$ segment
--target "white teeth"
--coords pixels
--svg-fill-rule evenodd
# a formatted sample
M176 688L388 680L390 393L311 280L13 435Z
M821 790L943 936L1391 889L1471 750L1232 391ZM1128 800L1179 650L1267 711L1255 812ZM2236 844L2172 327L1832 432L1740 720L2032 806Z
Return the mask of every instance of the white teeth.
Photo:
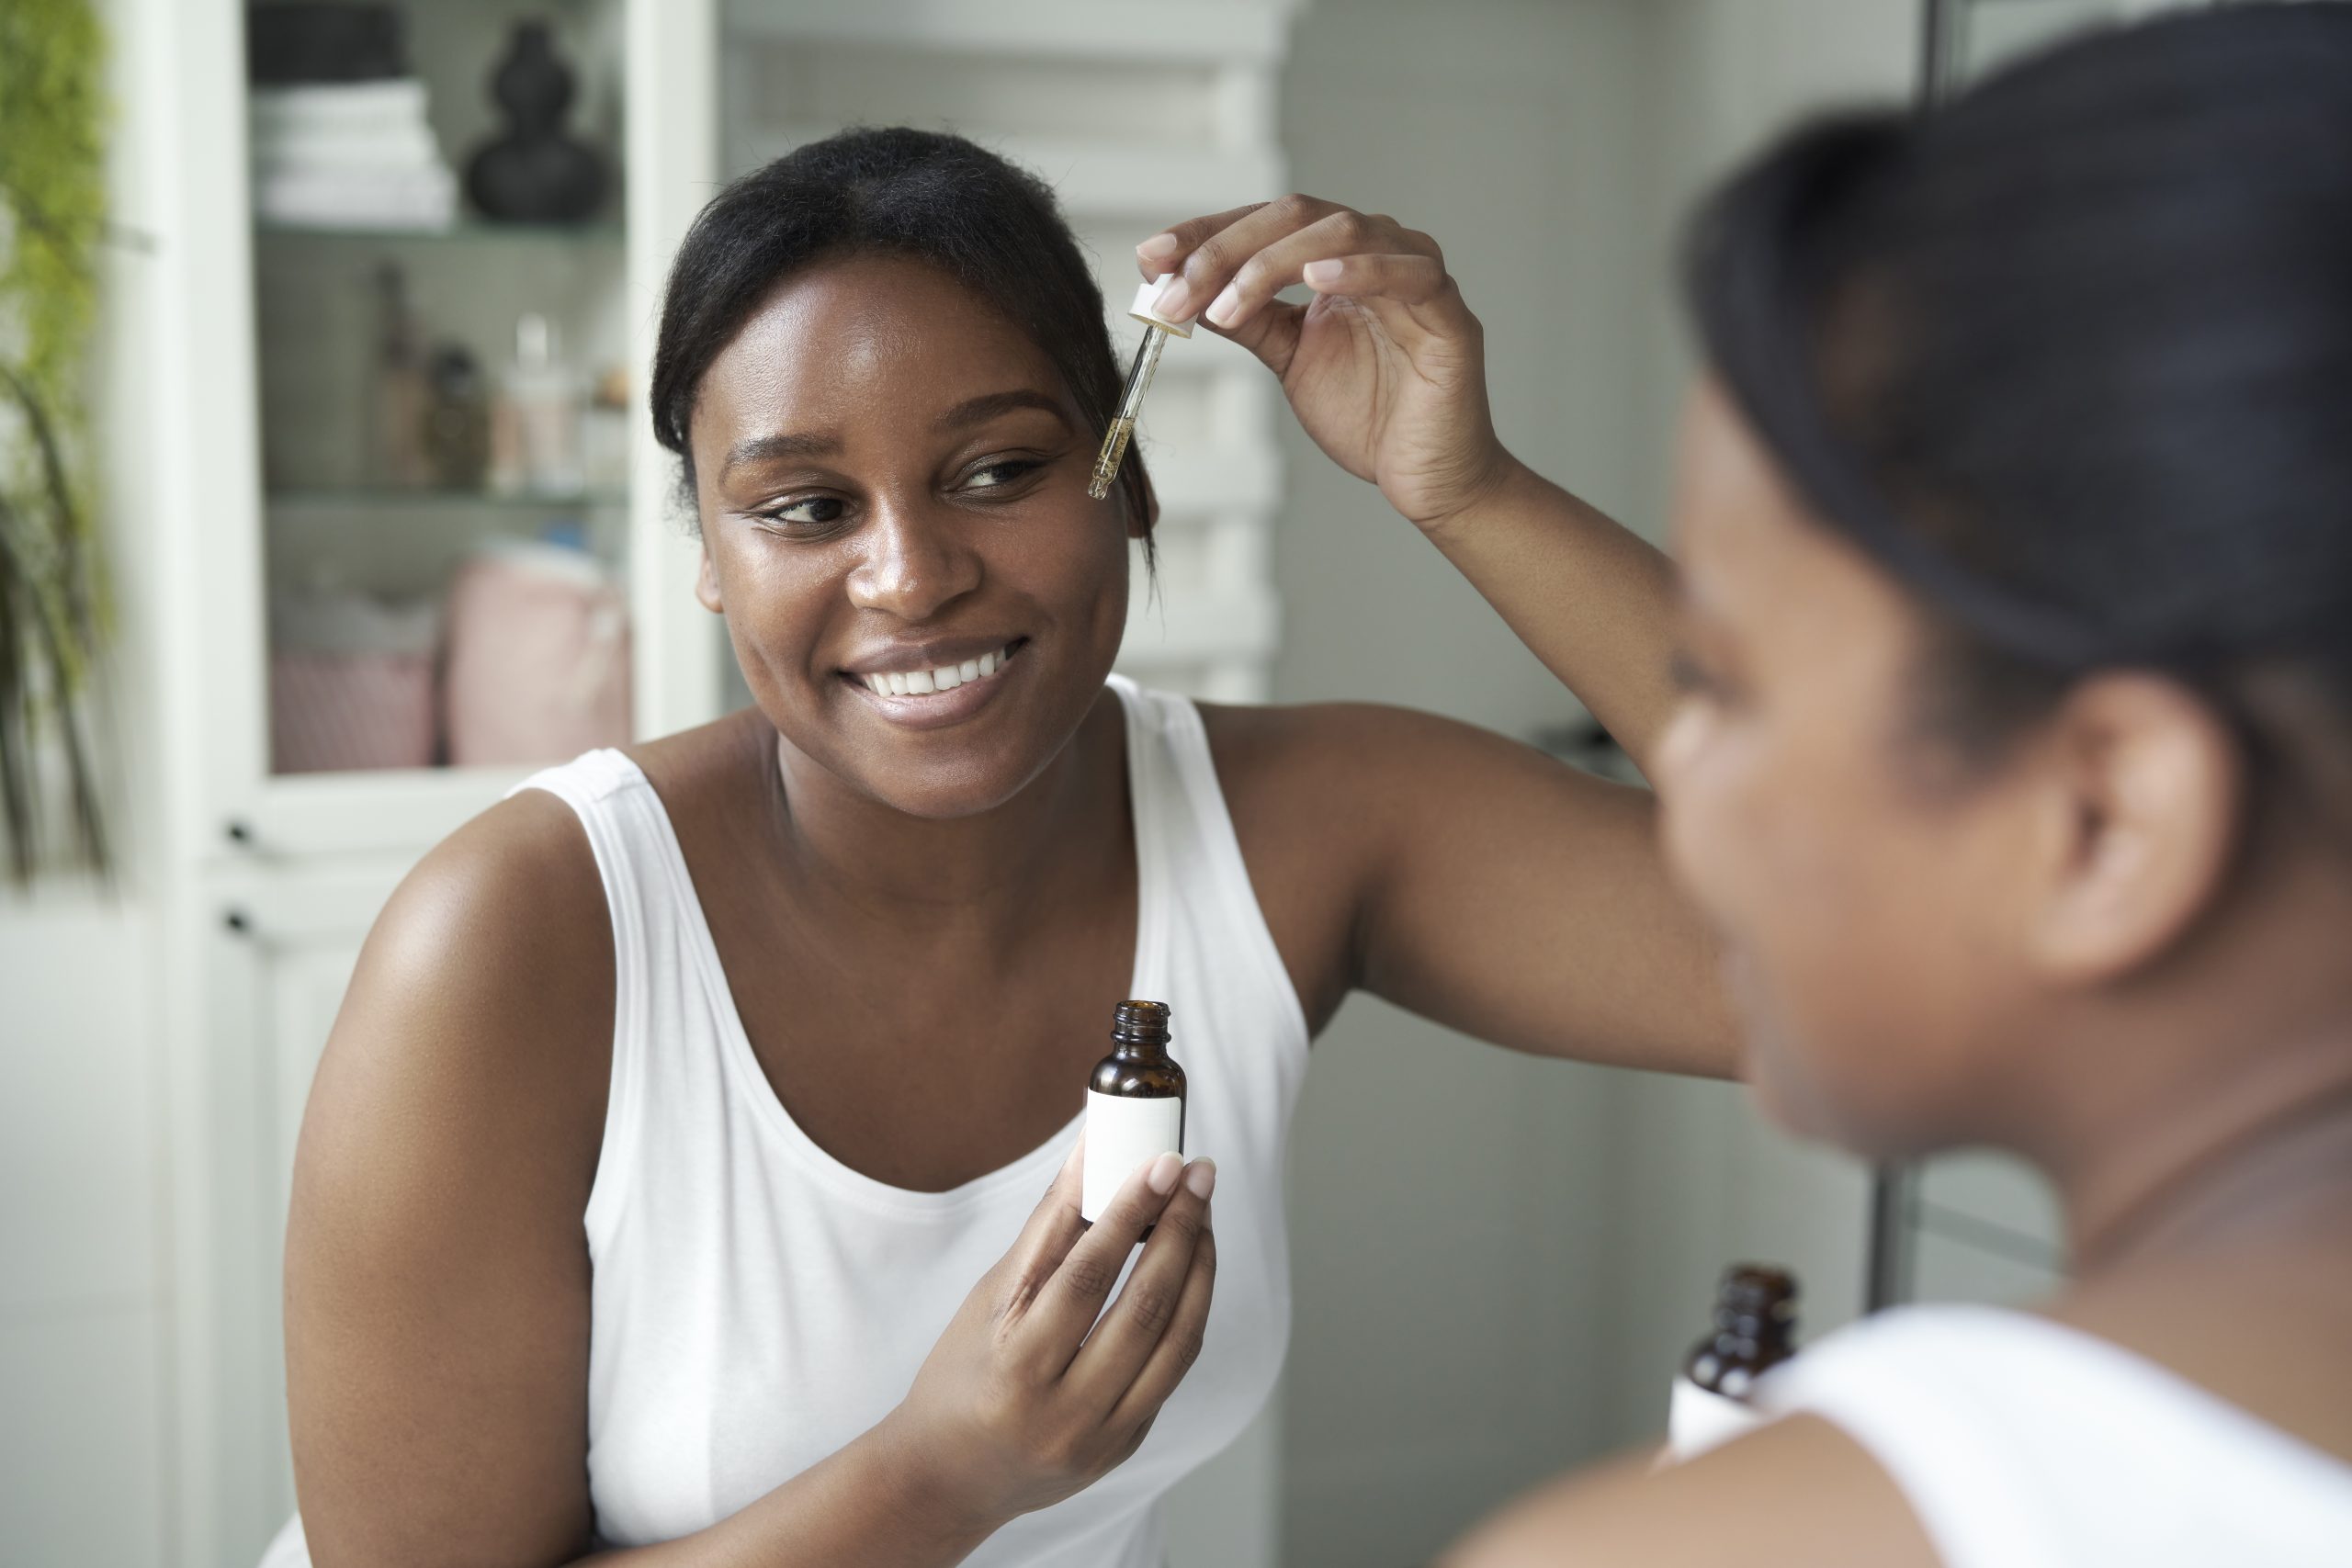
M993 651L960 663L924 670L869 673L860 678L878 695L920 695L953 690L963 684L993 676L1009 660L1009 649Z

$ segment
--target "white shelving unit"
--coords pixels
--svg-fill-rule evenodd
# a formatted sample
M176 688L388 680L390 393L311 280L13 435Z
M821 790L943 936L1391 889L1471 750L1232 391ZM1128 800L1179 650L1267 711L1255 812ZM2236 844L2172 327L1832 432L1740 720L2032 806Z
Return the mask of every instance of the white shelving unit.
M1140 328L1122 313L1136 285L1131 245L1178 219L1281 196L1289 183L1277 135L1274 92L1295 6L1282 0L1144 4L1132 0L1040 0L980 7L933 0L733 0L727 6L725 169L735 175L852 123L910 123L963 132L1046 178L1096 264L1117 353L1131 353ZM1145 682L1217 700L1262 701L1281 630L1271 570L1270 529L1283 490L1271 380L1252 357L1204 332L1168 349L1138 435L1162 501L1158 592L1138 570L1121 668Z
M271 770L267 600L287 544L348 557L360 583L404 547L430 566L436 540L510 530L529 509L492 497L401 497L335 489L274 489L264 469L264 430L336 436L269 381L311 348L281 290L380 249L439 270L444 325L464 332L519 277L558 273L593 320L589 347L624 366L640 396L661 288L676 242L715 183L716 0L568 0L405 8L413 57L439 105L487 122L484 84L504 30L526 9L549 17L583 82L582 103L613 110L619 205L605 221L560 235L467 223L453 234L386 237L256 228L250 220L245 6L240 0L116 0L107 20L124 53L120 159L133 191L126 220L154 235L153 258L119 310L154 328L136 355L153 461L126 577L126 617L139 627L136 737L148 827L135 875L155 904L151 994L164 1086L167 1319L163 1561L229 1567L251 1563L293 1506L283 1394L279 1258L293 1141L312 1072L366 932L393 886L424 852L529 770L509 766L278 774ZM669 513L670 464L635 418L625 488L563 499L605 529L629 608L633 728L644 737L702 723L719 710L724 637L693 597L694 549ZM459 161L479 130L441 126L444 152Z

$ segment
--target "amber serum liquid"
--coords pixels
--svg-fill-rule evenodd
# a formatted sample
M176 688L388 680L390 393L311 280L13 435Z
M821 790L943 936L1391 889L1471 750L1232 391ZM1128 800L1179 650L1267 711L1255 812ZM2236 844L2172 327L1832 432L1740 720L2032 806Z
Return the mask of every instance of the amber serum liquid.
M1116 1006L1112 1031L1113 1050L1094 1068L1089 1084L1080 1216L1089 1223L1096 1221L1131 1175L1164 1152L1184 1152L1186 1074L1170 1054L1169 1006L1157 1001L1127 1000Z

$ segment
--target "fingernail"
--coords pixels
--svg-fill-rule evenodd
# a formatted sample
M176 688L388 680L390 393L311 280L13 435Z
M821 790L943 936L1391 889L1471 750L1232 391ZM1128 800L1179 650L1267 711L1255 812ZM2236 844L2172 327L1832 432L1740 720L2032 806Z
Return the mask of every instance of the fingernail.
M1173 1153L1164 1153L1156 1158L1147 1173L1146 1183L1153 1192L1164 1197L1171 1193L1176 1186L1182 1164L1181 1157Z
M1343 270L1343 264L1335 258L1308 263L1302 268L1302 275L1306 282L1311 285L1321 285L1337 281Z
M1190 287L1180 274L1172 276L1154 299L1152 309L1155 313L1171 320L1182 320L1190 301Z
M1204 1201L1209 1199L1216 1186L1217 1171L1213 1160L1203 1158L1193 1163L1185 1178L1186 1187L1196 1197Z
M1241 301L1236 287L1230 285L1221 292L1204 313L1208 321L1220 326L1228 325L1240 308Z
M1136 247L1137 254L1150 259L1171 254L1178 246L1178 238L1171 232L1162 232L1147 239Z

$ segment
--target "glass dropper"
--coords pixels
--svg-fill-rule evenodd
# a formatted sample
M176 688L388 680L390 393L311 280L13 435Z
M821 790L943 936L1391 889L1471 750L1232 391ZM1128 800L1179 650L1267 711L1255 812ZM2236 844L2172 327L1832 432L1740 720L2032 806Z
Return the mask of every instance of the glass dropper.
M1169 336L1191 336L1193 323L1170 321L1153 311L1152 305L1163 280L1156 277L1144 284L1128 313L1145 323L1145 330L1128 375L1116 414L1105 433L1089 486L1089 496L1099 501L1108 495L1129 446L1137 416Z

